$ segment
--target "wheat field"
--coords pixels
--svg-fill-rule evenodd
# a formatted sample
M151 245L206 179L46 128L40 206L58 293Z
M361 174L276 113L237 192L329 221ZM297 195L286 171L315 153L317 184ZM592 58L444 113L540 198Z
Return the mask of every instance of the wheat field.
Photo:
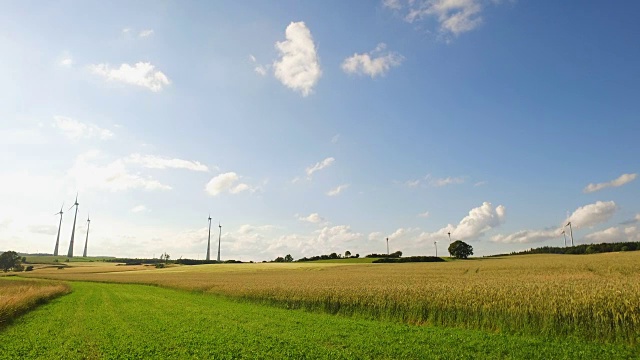
M28 275L60 279L152 284L168 287L219 294L282 307L417 324L425 324L482 329L494 332L525 333L558 336L570 335L593 340L638 344L640 334L640 252L585 255L532 255L433 263L381 264L315 264L311 263L178 266L162 269L105 265L73 267L62 271L43 269Z
M26 311L52 298L68 293L70 289L69 285L59 282L31 280L27 281L15 281L8 277L0 277L0 328L4 326L7 322Z

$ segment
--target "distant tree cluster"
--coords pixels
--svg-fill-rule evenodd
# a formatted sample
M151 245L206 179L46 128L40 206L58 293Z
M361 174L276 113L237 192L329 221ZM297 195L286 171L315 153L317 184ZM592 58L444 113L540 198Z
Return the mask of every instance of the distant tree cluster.
M272 262L293 262L293 257L289 254L288 254L284 257L278 257Z
M346 251L344 257L340 254L335 253L335 252L328 255L321 255L309 257L304 257L295 261L299 262L304 262L322 260L344 259L349 258L359 258L360 256L359 254L351 255L351 251Z
M640 250L640 242L619 242L617 243L584 244L571 247L550 247L548 246L516 252L512 252L508 254L491 255L494 256L516 255L537 254L584 254L605 253L612 252L635 251Z
M402 251L396 251L396 252L389 254L371 254L364 256L367 258L400 258L402 255Z
M431 256L409 256L411 257L399 258L381 258L373 261L373 263L398 263L419 262L444 262L445 260L439 257Z

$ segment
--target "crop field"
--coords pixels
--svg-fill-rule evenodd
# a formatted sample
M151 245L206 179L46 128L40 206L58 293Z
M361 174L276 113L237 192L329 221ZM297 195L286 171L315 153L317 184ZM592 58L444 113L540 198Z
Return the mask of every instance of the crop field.
M489 332L562 338L567 336L604 343L615 343L635 347L640 342L640 252L629 252L578 256L562 255L532 255L433 263L376 264L304 263L272 264L235 264L170 267L163 269L106 265L80 266L62 270L44 269L32 272L29 276L58 279L150 284L209 293L290 309L298 309L409 324L484 330Z
M475 359L480 358L575 359L631 358L638 354L633 348L619 344L599 344L575 338L561 338L549 339L537 336L494 333L467 329L415 326L394 322L377 321L294 310L231 300L221 296L140 285L74 282L70 294L56 299L19 318L10 326L0 331L0 358L23 359L93 359L100 358L121 359L171 358L230 359L244 358L253 359L400 359Z
M21 314L52 298L68 293L71 288L66 284L58 282L31 280L18 280L7 277L0 277L0 329L5 326L7 323Z

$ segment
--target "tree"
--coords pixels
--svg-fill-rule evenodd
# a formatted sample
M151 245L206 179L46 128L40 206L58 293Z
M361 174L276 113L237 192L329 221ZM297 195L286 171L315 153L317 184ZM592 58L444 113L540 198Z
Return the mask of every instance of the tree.
M466 259L468 256L473 255L473 247L464 242L459 240L457 240L450 244L448 250L451 256L460 259Z
M351 257L351 252L347 250L344 255L345 258L347 258Z
M20 262L21 258L16 252L12 251L6 251L0 255L0 268L3 272L7 272L12 269L21 267Z
M289 254L288 254L284 257L284 261L287 262L291 262L293 261L293 257Z

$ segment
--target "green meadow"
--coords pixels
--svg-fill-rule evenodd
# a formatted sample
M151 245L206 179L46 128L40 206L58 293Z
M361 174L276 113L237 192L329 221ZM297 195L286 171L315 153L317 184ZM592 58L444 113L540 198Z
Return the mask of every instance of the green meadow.
M494 358L499 359L623 359L640 357L638 349L627 345L598 343L570 337L546 337L515 335L467 329L420 326L272 307L205 293L141 285L80 282L71 282L72 293L57 298L16 319L0 331L0 359L137 359L160 358L231 359L245 358L254 359L292 358L297 359L458 359Z

